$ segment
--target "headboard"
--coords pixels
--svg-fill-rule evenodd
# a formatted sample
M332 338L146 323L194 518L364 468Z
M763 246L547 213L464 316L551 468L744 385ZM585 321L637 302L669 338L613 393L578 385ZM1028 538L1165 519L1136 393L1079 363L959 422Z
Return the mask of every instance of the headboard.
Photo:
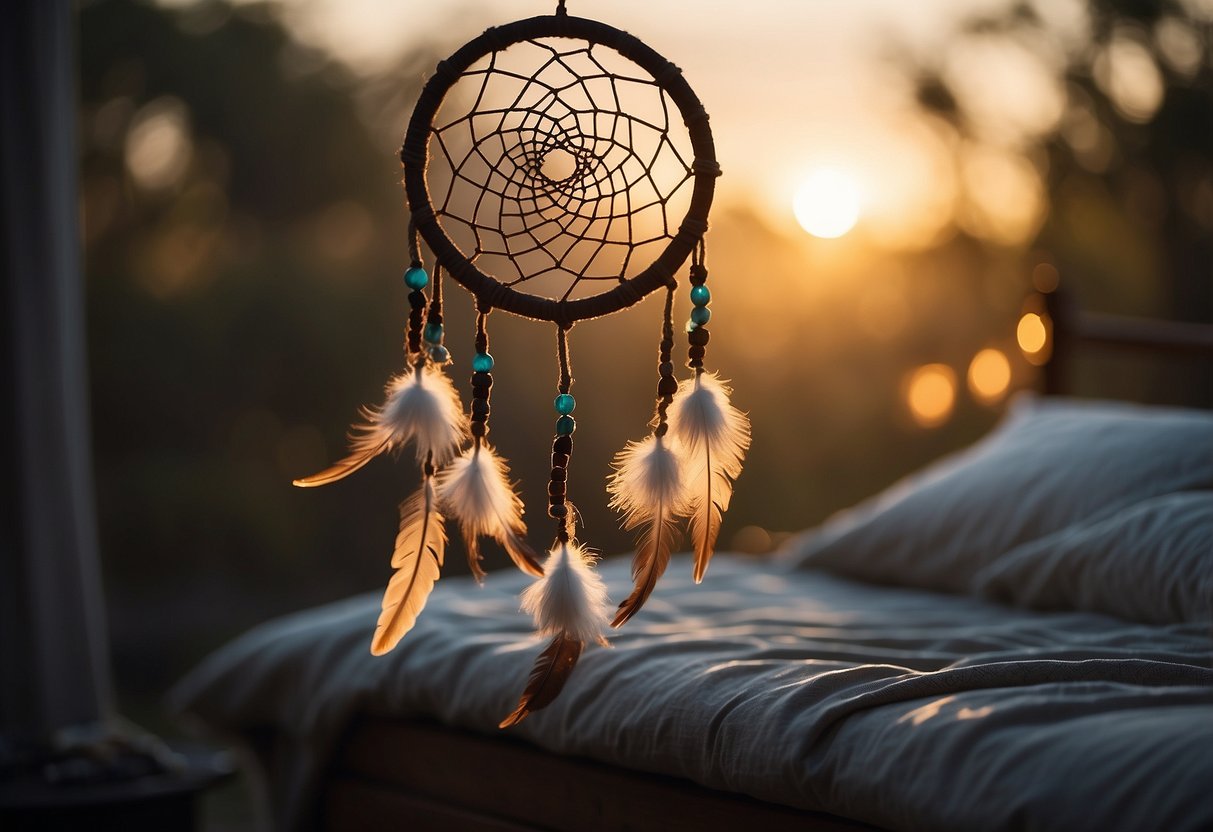
M1063 288L1057 287L1049 291L1039 291L1034 303L1047 317L1051 351L1043 366L1044 390L1045 394L1066 394L1071 392L1070 374L1073 358L1081 350L1106 349L1206 361L1209 372L1213 375L1213 323L1193 323L1082 311Z

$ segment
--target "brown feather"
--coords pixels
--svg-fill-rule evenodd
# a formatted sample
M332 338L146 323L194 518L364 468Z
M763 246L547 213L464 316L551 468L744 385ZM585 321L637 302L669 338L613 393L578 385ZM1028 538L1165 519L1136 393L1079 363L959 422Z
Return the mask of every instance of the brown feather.
M638 541L638 547L633 561L632 574L635 589L620 605L611 626L616 628L621 626L640 610L654 589L657 582L667 568L673 548L677 545L678 535L671 511L660 505L655 508L651 519Z
M293 480L292 484L297 487L307 488L320 486L332 483L342 479L363 467L387 447L389 440L385 439L379 445L368 447L355 447L350 455L326 469L313 475Z
M414 625L439 577L445 553L446 537L442 515L437 511L432 482L428 478L416 493L400 505L400 523L391 565L397 569L387 586L371 647L372 654L379 655L389 652Z
M710 444L705 443L703 449L705 456L705 465L691 484L691 502L693 509L689 525L695 553L693 576L695 583L700 583L705 575L717 541L723 521L723 515L731 499L732 487L727 475L719 469L713 467Z
M525 573L535 577L543 577L544 569L538 558L537 554L521 535L526 529L522 529L518 531L510 530L501 537L501 542L507 553L518 568Z
M517 708L499 724L499 728L507 728L519 724L530 714L551 704L562 690L573 670L582 652L583 644L580 640L570 638L562 633L556 636L538 657Z
M462 535L466 552L468 565L472 575L478 583L483 584L487 574L480 565L483 559L481 554L477 534L468 534L465 530Z

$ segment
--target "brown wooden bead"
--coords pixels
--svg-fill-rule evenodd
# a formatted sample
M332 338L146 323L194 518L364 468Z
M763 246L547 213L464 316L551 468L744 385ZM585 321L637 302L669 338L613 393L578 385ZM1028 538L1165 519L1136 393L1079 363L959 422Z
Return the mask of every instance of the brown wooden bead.
M470 426L471 434L476 437L485 437L488 431L486 426L483 422L473 421Z
M553 467L550 476L551 481L564 482L567 478L567 470L563 467Z
M666 361L660 362L659 369L659 375L664 377L673 375L674 371L674 367L672 361Z
M688 333L688 340L691 345L696 346L706 346L710 339L710 333L704 326L700 326Z
M549 496L562 496L566 494L567 488L567 484L564 482L550 482L548 485L548 492Z
M657 390L660 395L672 395L678 390L678 380L672 376L664 376L660 379Z
M704 346L691 346L688 351L689 358L693 360L705 358L706 350Z
M572 440L570 435L562 435L555 438L553 444L553 453L570 454L572 449Z
M474 398L471 405L471 411L473 418L478 417L484 417L488 415L490 411L490 405L488 400L484 398Z
M699 264L693 264L689 270L689 277L692 285L703 285L706 281L708 274L706 267Z
M416 307L421 307L425 305L426 299L424 292L417 290L413 290L408 296L408 300L411 306Z
M482 387L486 389L491 388L493 381L492 374L485 372L474 372L471 378L473 387Z
M552 455L551 459L552 467L555 468L567 468L568 463L570 458L569 454L558 453Z
M549 516L554 519L562 519L567 517L568 511L567 506L562 502L560 503L550 505L548 512Z

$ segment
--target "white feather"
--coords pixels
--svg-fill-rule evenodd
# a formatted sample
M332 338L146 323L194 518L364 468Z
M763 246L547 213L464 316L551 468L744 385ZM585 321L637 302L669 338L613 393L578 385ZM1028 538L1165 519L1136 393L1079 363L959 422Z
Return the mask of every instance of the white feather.
M733 480L740 474L745 452L750 443L750 424L747 416L730 404L730 389L713 374L698 373L695 378L681 383L669 410L670 433L679 441L688 498L691 535L695 550L694 578L697 583L702 580L714 551L724 514L731 500Z
M682 474L682 463L679 457L677 439L667 437L651 436L640 442L630 442L617 454L613 463L615 470L608 483L608 491L611 495L611 507L624 513L624 528L631 529L651 520L655 510L660 506L662 512L676 515L684 513L687 496Z
M682 381L669 409L670 431L685 449L684 457L694 460L690 465L701 464L706 450L711 453L712 466L734 480L740 473L745 452L750 443L750 425L748 417L730 404L731 390L713 373L699 373L695 378Z
M584 642L603 641L607 612L607 590L601 578L592 567L592 558L582 545L575 543L557 543L551 551L544 565L544 576L527 587L522 594L522 610L532 615L537 631L543 635L562 635Z
M293 484L300 487L312 487L332 483L358 470L381 452L398 449L413 441L418 462L424 463L431 455L434 466L442 465L458 450L468 433L468 423L457 392L448 376L433 366L427 364L392 378L387 385L385 403L379 407L364 407L361 412L367 422L354 425L350 439L350 452L346 457L320 473L295 480Z
M537 577L544 574L535 554L525 541L526 527L522 519L523 505L510 483L508 467L489 445L483 442L475 444L440 472L437 481L437 494L445 512L459 523L468 549L469 563L478 579L484 576L478 565L479 558L478 537L487 536L498 541L522 571Z
M458 393L449 377L444 372L428 364L423 367L393 378L388 384L386 401L380 409L364 411L370 424L364 427L368 444L374 443L376 437L385 437L390 448L402 447L410 442L414 443L418 462L424 462L431 454L435 466L442 465L456 453L468 434L468 424Z

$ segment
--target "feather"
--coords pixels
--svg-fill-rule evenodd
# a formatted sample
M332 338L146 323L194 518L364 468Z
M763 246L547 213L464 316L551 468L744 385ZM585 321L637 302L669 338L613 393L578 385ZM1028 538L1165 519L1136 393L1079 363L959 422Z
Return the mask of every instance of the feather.
M534 550L525 542L526 526L522 519L523 505L509 481L508 466L488 444L477 442L438 474L437 493L444 511L459 523L467 547L469 564L478 581L485 575L480 567L479 538L486 535L500 543L520 570L535 577L543 576L543 569Z
M365 407L360 411L366 421L353 427L350 439L350 452L347 457L318 474L294 480L293 484L300 487L314 487L335 482L359 469L380 453L414 443L418 463L432 457L434 465L442 465L454 455L468 434L468 423L457 392L449 377L435 367L426 364L391 379L386 387L384 404L378 407Z
M523 694L516 709L498 725L502 729L516 725L521 722L531 713L550 705L562 690L578 660L583 649L583 641L557 634L537 659Z
M699 583L705 574L717 540L724 514L731 500L733 483L741 471L744 455L750 444L750 425L748 417L729 402L730 389L713 374L699 373L694 378L681 383L669 410L670 431L680 443L682 461L686 476L691 535L695 551L694 580Z
M582 642L593 641L605 643L602 634L606 622L607 592L602 579L592 567L592 558L581 544L561 542L553 548L544 565L544 575L522 592L522 610L532 615L536 628L541 635L562 635Z
M673 448L675 440L653 435L639 443L631 442L617 454L613 464L616 470L608 484L612 507L623 512L625 529L642 528L632 566L634 590L621 604L611 626L619 627L634 615L644 604L667 567L671 553L678 540L675 518L686 511L687 499L678 455Z
M432 480L427 477L419 491L401 504L399 530L391 563L396 570L387 587L371 648L372 655L381 655L390 651L413 626L439 577L444 557L446 541L443 518L438 509Z

